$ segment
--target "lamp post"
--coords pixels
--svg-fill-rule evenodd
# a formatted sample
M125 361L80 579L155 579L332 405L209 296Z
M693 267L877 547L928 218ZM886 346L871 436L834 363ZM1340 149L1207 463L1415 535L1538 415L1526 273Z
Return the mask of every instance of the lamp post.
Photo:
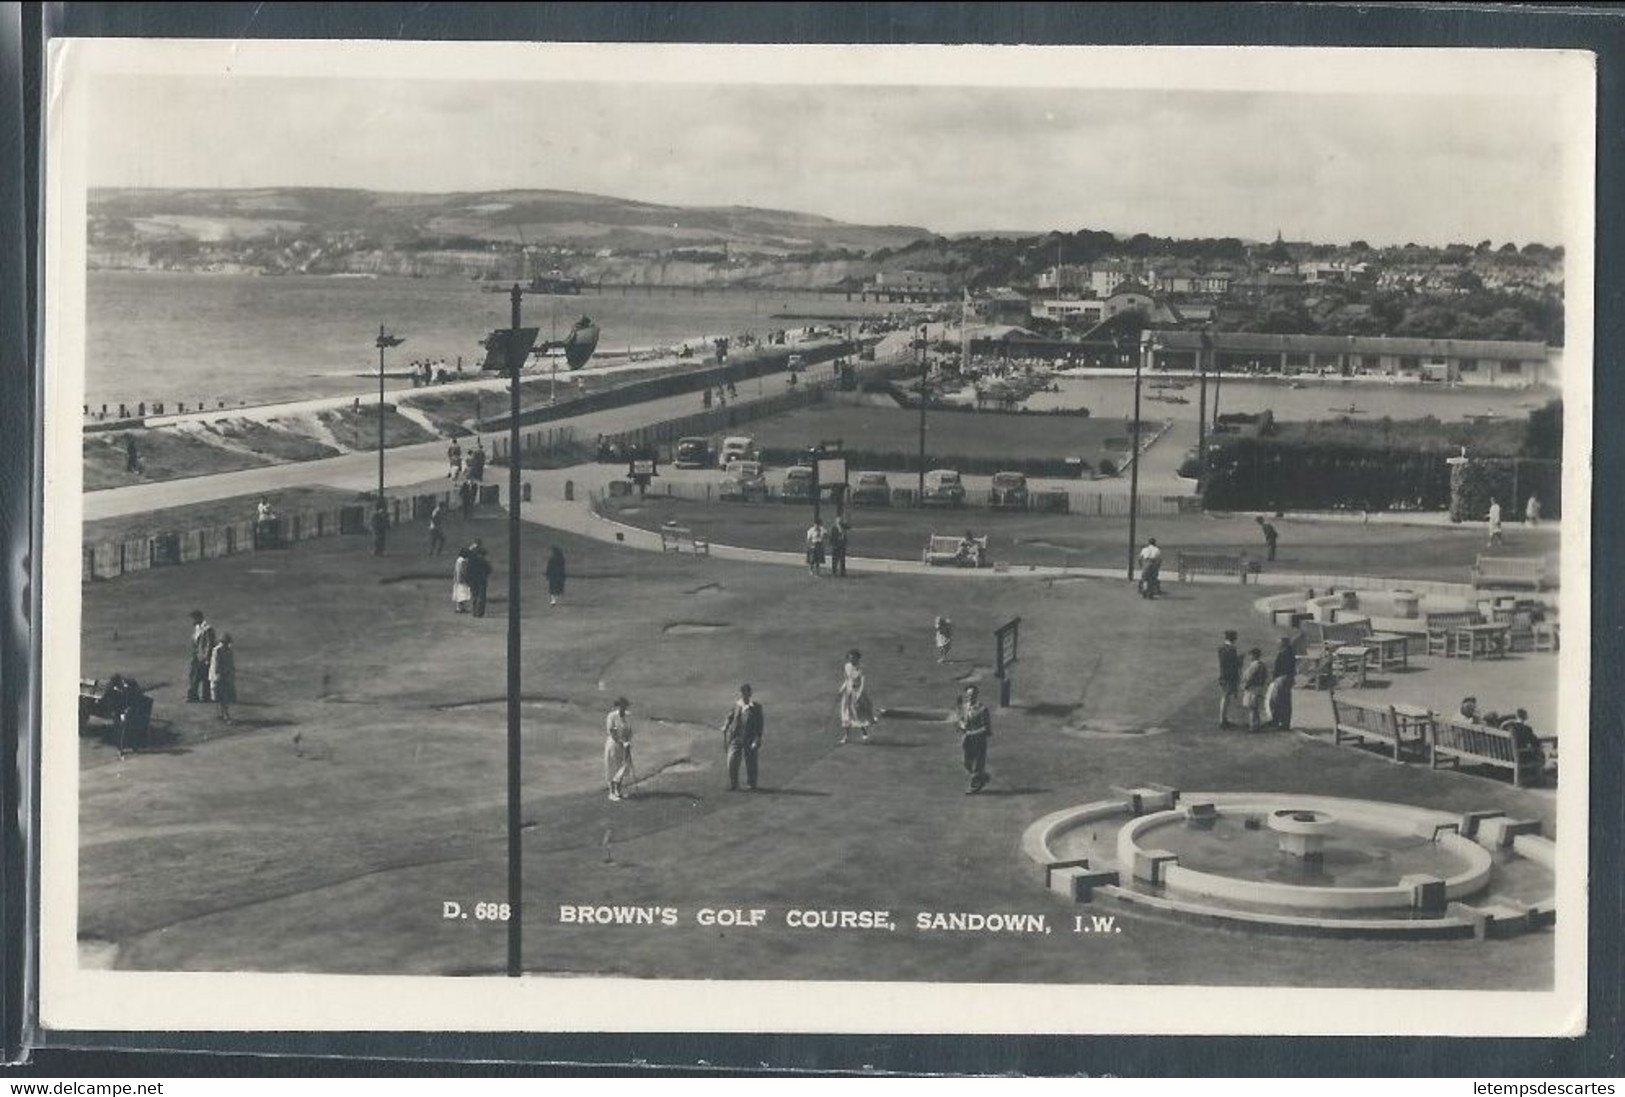
M1199 377L1198 491L1200 492L1205 481L1207 444L1207 359L1211 352L1212 342L1211 330L1205 327L1201 334L1197 362Z
M522 914L522 826L520 796L521 739L520 734L521 649L520 518L520 376L524 353L520 348L521 306L523 291L517 283L511 289L511 331L508 343L508 366L510 370L508 584L507 677L507 759L508 901L510 916L508 926L507 975L516 978L521 974Z
M404 342L404 338L388 334L384 325L380 323L379 332L375 344L379 353L378 441L378 482L377 505L383 506L385 487L385 353L386 348L397 346Z
M921 325L920 362L921 368L919 388L920 411L919 428L919 461L916 505L923 505L925 487L926 441L926 414L929 391L928 379L929 367L926 355L927 337L928 326Z
M1133 582L1136 553L1139 456L1141 452L1141 384L1146 345L1142 334L1140 344L1136 347L1133 416L1131 439L1133 450L1131 457L1131 480L1127 575L1129 581ZM1119 341L1114 336L1114 346Z

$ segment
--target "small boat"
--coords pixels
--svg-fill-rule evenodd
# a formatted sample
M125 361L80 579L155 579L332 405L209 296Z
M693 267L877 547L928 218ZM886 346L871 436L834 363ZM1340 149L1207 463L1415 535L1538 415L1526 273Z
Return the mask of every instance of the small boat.
M1348 407L1334 407L1327 409L1331 412L1348 415L1365 414L1368 409L1361 409L1351 403Z
M1482 413L1465 415L1466 419L1473 422L1486 422L1495 420L1501 417L1494 410Z

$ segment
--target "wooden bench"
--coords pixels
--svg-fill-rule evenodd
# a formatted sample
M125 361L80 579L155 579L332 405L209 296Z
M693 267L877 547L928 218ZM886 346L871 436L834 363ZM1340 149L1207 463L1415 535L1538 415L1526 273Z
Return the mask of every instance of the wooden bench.
M680 553L686 549L697 555L709 555L709 541L697 538L689 528L674 526L664 526L659 529L662 551Z
M1429 766L1435 769L1446 762L1458 768L1463 761L1508 770L1516 787L1523 787L1537 781L1540 776L1540 764L1537 759L1519 751L1512 731L1490 725L1469 722L1455 716L1435 717L1429 741Z
M1182 553L1177 555L1177 577L1180 582L1188 581L1191 575L1204 574L1226 576L1235 575L1244 585L1251 570L1247 557L1213 553Z
M1452 657L1454 653L1453 637L1457 627L1479 623L1483 620L1476 611L1459 612L1431 613L1426 616L1427 642L1427 654Z
M1474 589L1517 587L1529 587L1537 591L1545 589L1547 569L1544 560L1537 558L1522 558L1479 555L1471 571L1471 581Z
M928 565L936 566L985 567L988 560L988 537L971 538L975 548L974 556L969 559L963 551L963 539L955 536L932 534L923 553L923 562Z
M1373 704L1338 696L1334 691L1330 696L1333 719L1334 744L1341 745L1348 741L1363 746L1368 740L1385 744L1393 761L1403 761L1402 755L1410 748L1419 757L1428 743L1428 729L1431 725L1431 717L1425 720L1410 718L1401 720L1394 706Z

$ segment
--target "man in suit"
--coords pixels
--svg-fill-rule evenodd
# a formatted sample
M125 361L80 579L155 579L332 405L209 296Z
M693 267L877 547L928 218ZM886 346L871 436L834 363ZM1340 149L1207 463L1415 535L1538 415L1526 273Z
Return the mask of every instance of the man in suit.
M476 540L469 547L469 556L467 572L472 599L472 614L476 617L485 617L489 582L493 569L492 565L481 541Z
M743 759L748 790L756 790L758 777L758 753L765 725L765 715L761 703L753 699L751 685L745 684L740 687L738 699L730 710L722 730L727 762L730 791L737 791L740 765Z
M1269 716L1275 727L1283 731L1291 730L1292 710L1292 691L1295 685L1296 663L1297 657L1291 637L1282 636L1273 661L1272 672L1273 676L1269 687L1268 698Z
M209 665L216 638L214 631L201 611L193 610L190 615L193 625L186 702L209 702L212 698L209 682Z
M991 779L986 767L988 746L992 732L990 709L979 700L977 687L973 685L965 688L957 720L962 737L963 767L970 776L966 795L979 793Z
M1218 667L1220 728L1226 730L1235 726L1229 721L1230 707L1238 698L1241 676L1241 655L1236 645L1237 633L1233 630L1226 630L1223 635L1223 642L1218 649Z

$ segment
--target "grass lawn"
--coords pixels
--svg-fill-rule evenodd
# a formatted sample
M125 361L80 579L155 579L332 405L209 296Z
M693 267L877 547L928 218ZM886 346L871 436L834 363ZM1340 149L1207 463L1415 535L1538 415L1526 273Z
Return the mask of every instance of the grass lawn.
M1127 566L1127 519L996 512L984 509L922 511L884 507L854 509L850 554L917 561L931 532L960 534L967 528L989 537L993 560L1014 565ZM1485 551L1484 534L1478 529L1273 519L1280 536L1278 559L1268 569L1314 574L1347 574L1464 582L1477 555ZM719 543L799 552L811 520L810 507L779 504L700 503L651 495L645 499L611 500L605 515L650 530L672 519ZM1205 515L1141 518L1136 531L1140 540L1155 536L1166 552L1165 574L1173 571L1178 551L1228 552L1263 559L1263 539L1251 515ZM1497 555L1538 557L1559 551L1557 536L1509 526Z
M146 430L86 433L82 442L84 490L96 490L156 480L163 480L256 467L272 462L259 455L221 447L190 433L172 427ZM135 438L142 470L138 474L127 471L126 437Z
M987 459L1060 459L1081 455L1093 461L1109 452L1104 445L1107 439L1125 439L1128 434L1124 419L1051 415L932 411L927 414L927 446L932 467L954 467L954 458ZM801 449L820 440L841 439L849 451L906 454L918 454L918 410L864 403L829 401L753 422L749 430L760 446L770 449Z
M360 409L344 408L318 412L317 417L343 446L353 451L376 450L378 442L379 418L376 404L369 405L363 402ZM401 415L393 405L386 404L384 417L384 444L386 448L416 444L435 440L439 436L430 432L414 421Z
M1538 988L1552 983L1551 936L1425 944L1256 936L1131 914L1118 935L1083 939L1064 930L1075 908L1038 888L1018 858L1020 834L1036 818L1128 782L1161 781L1190 790L1279 789L1420 803L1448 810L1495 808L1552 824L1552 797L1467 775L1400 766L1287 733L1243 737L1212 726L1212 654L1222 627L1240 628L1244 643L1269 643L1275 632L1250 606L1254 590L1203 585L1148 604L1119 581L994 579L967 584L941 575L817 580L794 568L636 552L531 527L524 564L526 963L531 970L645 977ZM452 521L451 543L483 537L498 566L489 618L453 614L449 600L450 557L427 558L398 544L378 560L354 537L146 572L84 588L83 671L100 676L120 669L153 686L160 736L154 749L123 758L95 735L80 744L80 937L115 945L123 968L398 973L499 972L506 942L502 924L443 920L440 903L504 899L505 520ZM957 735L941 721L885 719L871 745L835 745L836 688L845 649L861 647L880 706L944 711L963 681L990 682L991 628L1014 615L1024 620L1014 708L997 712L988 794L964 797ZM182 699L191 607L236 638L240 700L234 725ZM726 793L718 726L741 681L751 681L767 710L762 792ZM602 717L618 692L631 697L645 796L617 805L604 799ZM965 937L916 931L918 910L1048 914L1054 935ZM563 924L561 906L614 903L676 907L675 928ZM890 909L898 932L790 930L782 917L787 909ZM695 924L699 907L764 907L773 913L759 929L722 931ZM540 568L550 543L564 548L572 574L560 607L540 596ZM956 621L954 662L934 661L930 623L940 613ZM1072 733L1083 720L1163 732L1094 739Z

